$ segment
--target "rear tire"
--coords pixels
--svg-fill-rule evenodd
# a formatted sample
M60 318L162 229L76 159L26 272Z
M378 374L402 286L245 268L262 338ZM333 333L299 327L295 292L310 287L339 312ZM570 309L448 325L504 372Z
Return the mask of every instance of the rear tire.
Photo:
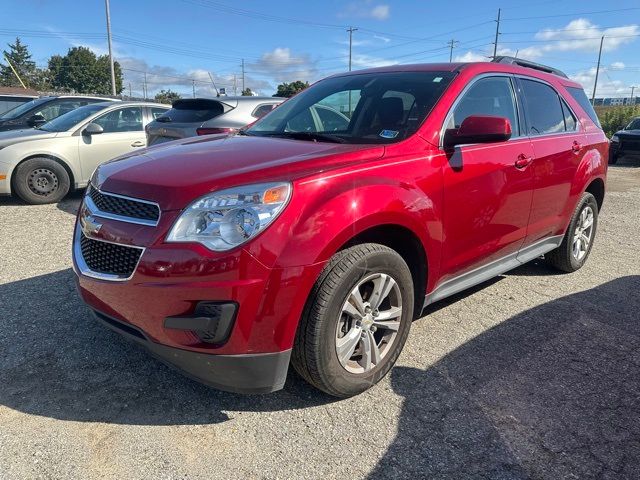
M17 168L13 178L13 188L15 193L24 201L29 204L40 204L55 203L59 201L69 192L70 186L70 178L65 168L59 163L54 160L42 157L27 160L20 164Z
M337 253L326 266L311 292L301 319L295 341L292 357L293 368L306 380L320 390L337 397L349 397L362 392L374 385L388 373L400 354L408 336L413 316L414 298L414 288L411 273L403 258L395 251L383 245L368 243L355 246Z
M556 249L546 254L545 259L549 264L562 271L571 273L581 268L586 262L594 242L597 228L598 214L598 205L596 199L591 193L585 192L582 196L575 209L561 245Z

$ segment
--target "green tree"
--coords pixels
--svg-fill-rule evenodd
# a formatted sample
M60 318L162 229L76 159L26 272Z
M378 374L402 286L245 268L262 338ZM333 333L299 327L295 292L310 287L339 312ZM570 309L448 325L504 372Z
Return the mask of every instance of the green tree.
M164 89L155 95L155 101L162 103L172 104L175 101L181 98L180 94L169 89L165 90Z
M291 83L284 82L278 85L276 94L272 96L277 97L283 97L288 98L293 96L300 92L309 87L309 83L298 80Z
M243 90L241 95L244 96L253 96L253 93L251 89L247 87Z
M48 61L52 87L57 90L106 95L111 94L111 80L109 59L107 55L98 56L87 47L72 47L65 56L54 55ZM120 94L123 90L122 70L118 62L114 62L114 66L116 81L116 93Z
M39 74L35 62L31 60L31 55L26 45L17 37L14 44L8 44L9 50L4 50L2 58L0 60L0 86L10 86L21 87L22 85L10 67L7 63L7 59L11 64L27 87L38 88Z
M604 131L609 137L623 126L626 126L632 119L640 114L640 106L608 106L604 107L597 107L595 108Z

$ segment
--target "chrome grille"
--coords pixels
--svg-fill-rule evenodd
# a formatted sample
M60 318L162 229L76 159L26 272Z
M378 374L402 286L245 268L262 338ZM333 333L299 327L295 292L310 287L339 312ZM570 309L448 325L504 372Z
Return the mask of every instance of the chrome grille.
M87 197L91 199L97 210L96 214L104 213L119 217L123 220L130 219L134 223L139 220L149 222L156 224L160 216L160 211L158 205L154 203L121 196L100 191L92 186L88 187Z

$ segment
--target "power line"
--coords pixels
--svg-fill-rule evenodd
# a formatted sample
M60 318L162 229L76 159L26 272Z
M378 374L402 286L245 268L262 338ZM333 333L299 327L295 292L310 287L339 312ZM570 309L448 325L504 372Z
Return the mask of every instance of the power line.
M623 12L628 11L640 10L640 7L629 7L631 8L615 9L594 11L586 12L582 12L550 15L521 17L508 18L502 19L505 21L528 20L533 19L538 19L555 18L572 16L591 15L605 13Z

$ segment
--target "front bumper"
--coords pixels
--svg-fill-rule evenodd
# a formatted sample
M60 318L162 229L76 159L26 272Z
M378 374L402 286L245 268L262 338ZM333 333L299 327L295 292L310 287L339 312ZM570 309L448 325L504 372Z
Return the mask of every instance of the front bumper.
M73 260L80 296L102 322L145 346L153 354L196 380L223 390L247 393L269 392L282 388L298 323L309 293L324 264L278 268L269 267L242 248L223 253L212 252L197 244L165 243L163 239L177 212L164 212L157 227L133 224L102 217L94 218L101 226L92 225L81 206L80 215L85 221L77 223L74 238ZM81 234L93 240L142 250L131 276L114 277L89 271L80 246ZM224 340L216 342L216 329L202 328L211 332L200 332L203 318L197 307L203 303L235 305L231 325L224 333Z
M272 353L237 355L216 355L206 354L170 347L154 342L147 337L143 331L130 324L122 322L97 311L93 311L95 317L104 325L131 340L143 346L154 356L164 363L176 369L185 375L195 380L218 389L238 393L268 393L282 389L286 379L291 353L290 349L285 351Z

